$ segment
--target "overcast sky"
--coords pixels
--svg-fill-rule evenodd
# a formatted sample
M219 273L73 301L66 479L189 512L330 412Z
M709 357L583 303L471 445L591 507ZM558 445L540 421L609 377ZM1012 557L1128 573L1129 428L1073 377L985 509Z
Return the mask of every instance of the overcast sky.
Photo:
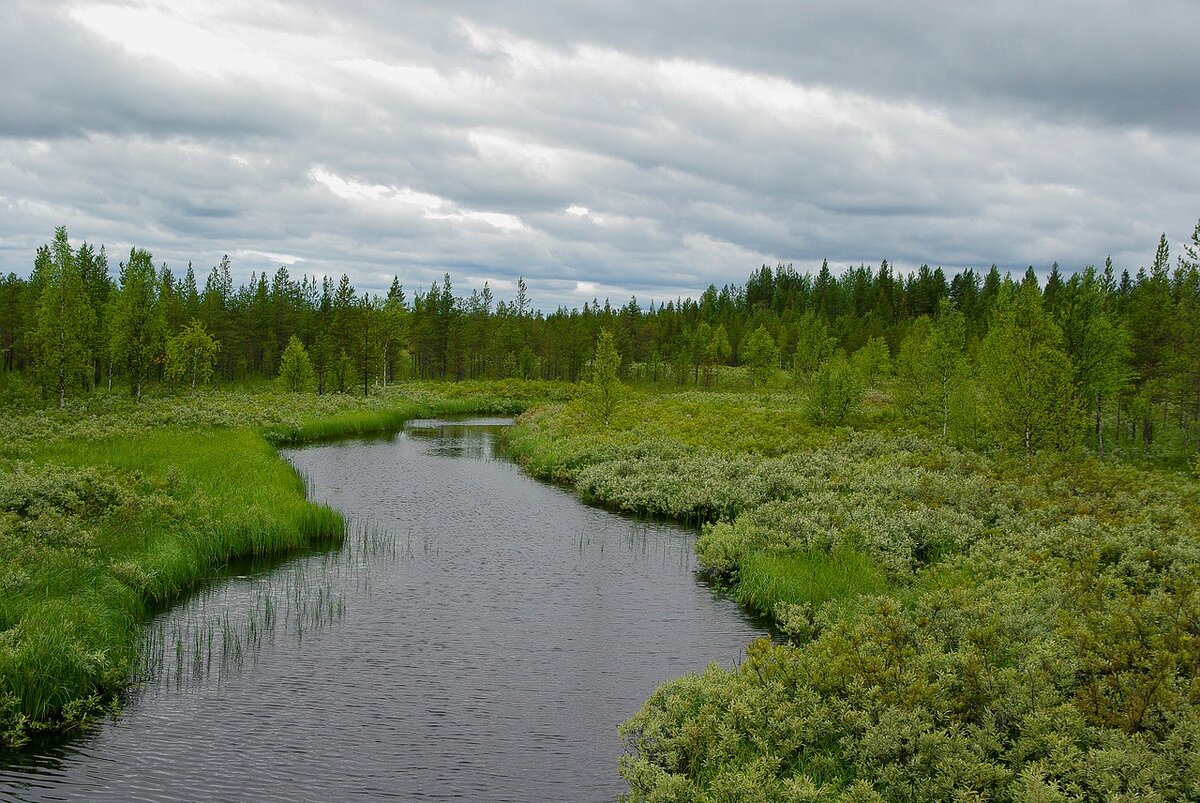
M1198 0L1053 0L865 2L822 0L745 3L594 0L573 3L397 2L354 0L291 2L68 2L0 0L0 271L28 275L35 248L65 224L73 242L106 243L113 265L135 245L181 273L190 259L200 279L228 252L239 284L253 272L287 266L293 275L348 274L360 290L379 291L397 274L411 293L450 271L458 293L489 283L504 298L523 274L535 304L547 310L607 296L617 303L696 295L709 284L740 283L760 264L895 264L1046 269L1055 259L1069 270L1113 256L1118 268L1149 264L1161 231L1176 244L1189 238L1200 214L1200 7Z

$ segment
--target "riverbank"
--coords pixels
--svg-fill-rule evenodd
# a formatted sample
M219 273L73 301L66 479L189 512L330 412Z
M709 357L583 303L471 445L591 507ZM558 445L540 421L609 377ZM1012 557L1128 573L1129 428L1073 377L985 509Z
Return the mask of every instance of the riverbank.
M410 418L461 413L512 414L537 401L568 397L570 389L550 383L409 384L367 398L250 392L211 392L147 399L137 406L123 398L95 396L64 411L38 410L0 421L0 672L0 748L18 746L40 735L69 732L119 705L119 694L128 682L140 631L149 607L170 600L203 582L224 564L241 557L275 555L336 544L344 535L345 522L334 510L306 502L302 480L275 452L275 446L394 429Z
M775 619L789 644L756 643L742 665L667 682L623 728L629 751L620 764L633 800L944 800L949 798L1011 800L1116 799L1140 795L1161 800L1196 799L1200 786L1200 483L1179 474L1115 464L1081 453L1031 461L966 451L895 431L813 430L795 415L796 401L780 395L688 393L646 397L635 392L606 429L595 426L577 403L538 408L524 415L509 436L509 450L535 474L573 484L586 498L614 509L704 524L697 550L702 566L723 579L740 599Z

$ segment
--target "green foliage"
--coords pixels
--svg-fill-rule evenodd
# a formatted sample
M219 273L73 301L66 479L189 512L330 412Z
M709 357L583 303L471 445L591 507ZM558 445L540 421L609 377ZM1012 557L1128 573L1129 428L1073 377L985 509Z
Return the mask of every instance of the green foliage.
M885 593L888 589L887 582L876 566L865 556L848 547L832 551L814 550L795 552L759 551L746 554L739 562L736 591L738 601L765 615L774 615L787 609L780 606L799 606L809 610L818 608L828 602L849 597L872 596Z
M602 330L597 340L596 348L592 364L591 379L587 389L588 406L592 415L605 426L608 426L621 398L621 383L618 375L621 359L616 350L611 332Z
M815 426L839 426L846 423L855 416L860 406L863 393L862 381L858 372L840 351L821 364L813 377L806 405L807 415Z
M114 362L123 364L130 380L131 395L140 401L145 383L151 375L152 368L161 355L164 343L165 321L159 301L157 278L151 256L146 250L131 249L129 261L120 265L119 287L111 317L111 350Z
M358 293L347 278L293 278L282 268L271 277L256 272L238 288L228 256L212 269L200 292L190 264L182 281L164 264L155 276L149 306L162 331L145 350L127 350L129 330L132 286L116 294L104 251L84 243L72 254L63 233L39 252L30 278L0 277L0 364L34 377L43 396L57 395L60 406L76 382L80 390L127 381L136 399L147 384L164 377L162 344L195 317L222 346L213 375L224 382L276 376L283 347L293 335L309 345L318 394L386 386L401 377L476 379L511 377L585 381L596 336L602 328L611 331L630 381L718 384L728 380L770 384L775 366L792 368L796 384L805 386L819 366L840 348L847 351L871 388L868 414L891 421L893 400L906 423L955 444L983 448L1013 438L982 415L994 409L982 374L980 341L989 331L1000 295L1021 287L1037 292L1038 276L1032 269L1017 281L994 268L984 276L967 269L950 278L928 266L900 275L885 261L876 269L861 265L835 276L826 264L814 277L782 265L755 270L744 285L711 286L698 298L647 307L592 302L583 308L535 314L523 283L512 302L496 299L488 288L455 298L449 276L409 298L395 277L385 299ZM1161 238L1150 269L1118 271L1108 260L1102 272L1089 267L1067 277L1055 265L1042 292L1045 309L1061 329L1079 407L1089 413L1090 444L1102 453L1183 469L1200 439L1200 260L1200 236L1194 232L1172 272L1166 238ZM55 263L75 262L72 296L78 315L62 315L40 305ZM783 359L765 360L742 348L761 325L777 342ZM895 350L900 376L888 383L885 344ZM129 262L150 275L149 255L135 248ZM735 354L740 366L727 372L722 366Z
M891 375L894 369L887 343L882 337L871 337L866 344L853 355L853 363L856 369L867 382L870 388L874 389L880 380Z
M306 391L312 384L314 377L313 365L303 344L298 338L292 335L282 355L280 362L279 378L285 388L294 393Z
M725 328L723 324L719 324L714 330L707 347L705 363L706 371L712 371L712 384L716 385L719 381L719 366L725 363L730 356L732 351L731 345Z
M739 357L742 363L747 366L755 384L766 385L777 372L779 357L779 351L774 339L763 324L756 329L750 332L744 338L739 351Z
M36 325L32 337L39 378L44 388L50 388L57 397L60 408L66 405L68 387L73 386L81 379L91 384L89 338L95 322L95 314L88 302L82 274L69 244L65 227L59 227L56 231L52 247L39 249L35 265L35 280L42 290L38 299Z
M838 343L831 335L826 320L809 309L802 315L797 325L797 343L794 358L794 367L799 375L808 376L818 369L836 351Z
M168 380L176 382L186 379L192 388L196 388L198 383L207 384L212 380L216 358L221 346L208 333L202 323L195 319L175 336L167 339L164 369Z
M966 354L966 332L964 316L953 308L948 300L943 300L937 318L931 322L926 319L919 319L901 345L897 366L897 402L907 420L929 431L936 432L945 440L951 437L950 425L953 415L953 401L969 378Z
M1089 266L1083 273L1072 276L1062 289L1053 316L1063 332L1063 348L1072 362L1075 393L1089 405L1097 423L1095 429L1096 447L1102 454L1105 450L1102 421L1105 401L1111 399L1133 378L1129 366L1131 355L1128 332L1114 321L1111 306L1107 301L1102 279L1096 275L1095 269Z
M1072 383L1073 369L1069 359L1061 348L1061 331L1045 313L1036 287L1024 286L1001 296L995 312L995 319L981 349L981 372L988 401L987 411L992 426L1002 444L1022 451L1028 457L1041 449L1066 450L1078 443L1081 429L1081 414Z
M0 543L5 571L0 587L0 696L16 697L20 705L0 727L11 741L30 727L63 728L91 715L97 706L87 702L108 697L126 684L146 604L166 600L199 581L211 569L238 555L274 553L307 545L316 540L341 538L341 517L304 501L302 482L259 436L247 431L195 432L156 430L129 437L62 441L40 448L32 462L17 462L0 475L0 505L6 529Z

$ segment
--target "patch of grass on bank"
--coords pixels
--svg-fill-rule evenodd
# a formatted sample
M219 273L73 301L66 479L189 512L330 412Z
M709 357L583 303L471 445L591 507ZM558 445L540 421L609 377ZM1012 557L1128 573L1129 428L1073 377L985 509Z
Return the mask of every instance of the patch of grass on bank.
M745 555L739 566L735 596L739 602L764 615L773 615L780 604L818 608L828 602L888 593L889 586L884 576L867 557L851 549L841 549L831 552L816 550L786 553L759 551Z

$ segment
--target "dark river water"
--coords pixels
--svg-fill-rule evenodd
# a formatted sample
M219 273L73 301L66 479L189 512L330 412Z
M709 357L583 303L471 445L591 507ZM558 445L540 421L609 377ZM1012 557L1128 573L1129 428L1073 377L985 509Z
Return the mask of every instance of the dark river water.
M615 731L663 681L717 662L732 666L761 630L729 600L715 594L694 576L693 533L679 527L631 520L583 505L569 491L532 480L496 453L500 421L415 422L395 437L341 442L287 451L285 455L308 480L311 496L347 513L353 533L342 549L233 573L160 615L148 627L142 679L119 717L76 739L0 766L0 800L370 800L609 801L624 789L616 768L623 746Z

